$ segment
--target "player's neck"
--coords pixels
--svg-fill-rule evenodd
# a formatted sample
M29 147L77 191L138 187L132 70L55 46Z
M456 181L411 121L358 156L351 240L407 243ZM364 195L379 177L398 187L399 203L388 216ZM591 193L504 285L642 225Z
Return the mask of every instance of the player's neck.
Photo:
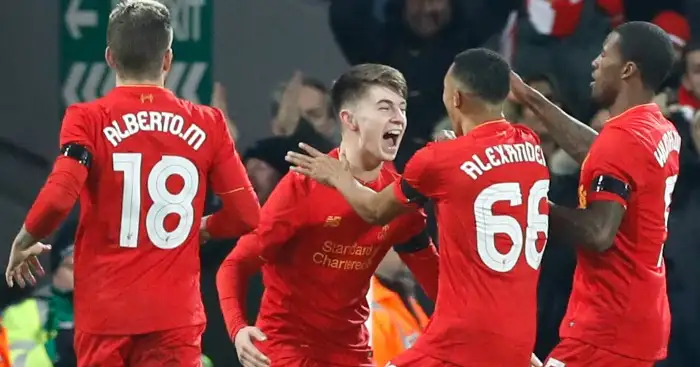
M477 127L485 123L504 119L502 111L488 110L479 113L465 114L461 114L459 124L465 134Z
M375 180L378 176L381 170L383 162L370 154L359 147L359 142L349 142L347 138L342 140L340 145L339 154L342 155L344 154L350 166L351 172L356 179L367 182Z
M652 103L654 96L654 92L645 89L641 87L635 88L629 87L631 88L626 88L620 91L614 103L610 106L609 110L610 116L616 116L632 108L637 106Z
M157 80L144 80L124 79L117 77L116 80L116 87L135 86L152 86L164 88L165 87L164 78L161 78Z

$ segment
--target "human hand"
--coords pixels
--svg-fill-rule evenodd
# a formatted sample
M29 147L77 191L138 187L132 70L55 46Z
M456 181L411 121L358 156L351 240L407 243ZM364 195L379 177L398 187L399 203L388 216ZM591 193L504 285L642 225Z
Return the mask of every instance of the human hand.
M530 106L531 95L541 95L537 90L526 84L518 74L512 71L511 70L510 77L510 89L509 99L517 102L528 107Z
M213 88L211 98L211 107L217 108L221 110L228 126L231 137L236 140L238 136L238 129L234 121L230 117L229 113L225 87L219 82L215 82Z
M304 150L307 154L303 154L291 151L287 152L285 160L293 165L290 169L313 179L326 186L334 187L344 179L349 180L353 179L348 162L344 154L341 154L340 159L335 159L327 155L304 143L300 143L299 147Z
M212 215L208 215L208 216L203 217L201 221L199 233L199 238L200 244L203 244L211 239L211 235L209 233L207 229L207 223L211 216Z
M456 139L456 136L453 130L442 130L435 134L434 139L437 142Z
M51 249L50 245L38 242L23 250L20 250L13 244L7 268L5 273L6 281L9 287L13 287L15 282L23 289L27 284L32 285L36 285L36 276L43 276L45 272L38 259L39 255Z
M237 353L238 358L243 367L263 367L270 366L270 360L255 347L252 340L260 341L261 342L267 339L264 333L259 329L253 326L246 326L238 331L234 339L234 343Z
M301 117L301 110L299 107L299 98L303 85L303 74L299 71L295 71L293 75L286 85L280 101L278 112L273 122L273 132L277 135L287 136L293 134Z

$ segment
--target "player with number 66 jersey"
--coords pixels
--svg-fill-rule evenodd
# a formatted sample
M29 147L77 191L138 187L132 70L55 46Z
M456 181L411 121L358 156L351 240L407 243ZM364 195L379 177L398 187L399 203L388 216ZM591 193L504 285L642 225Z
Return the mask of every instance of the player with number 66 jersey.
M456 133L456 139L430 144L417 152L407 163L402 178L383 190L376 193L358 184L338 163L307 149L313 160L289 152L295 170L336 188L365 220L374 223L382 223L404 212L414 210L430 199L436 204L440 251L438 293L434 313L429 324L414 346L391 361L391 367L440 367L527 366L531 359L536 333L536 292L540 261L547 239L549 173L537 135L527 127L511 124L502 118L502 106L509 92L509 65L497 53L483 49L472 49L457 55L445 78L444 102Z
M29 250L39 245L36 241L50 234L59 224L80 196L80 220L75 239L75 348L79 366L200 366L201 336L206 320L200 294L200 239L239 236L257 226L260 207L230 136L222 111L182 100L163 87L165 75L172 65L172 30L169 10L160 3L149 0L121 2L110 15L106 60L117 72L117 86L104 97L91 102L72 105L66 111L60 133L60 155L48 180L27 217L24 226L15 242L11 259L31 261ZM222 210L202 220L207 188L218 194L223 203ZM18 272L10 268L8 280ZM25 279L32 275L24 272Z

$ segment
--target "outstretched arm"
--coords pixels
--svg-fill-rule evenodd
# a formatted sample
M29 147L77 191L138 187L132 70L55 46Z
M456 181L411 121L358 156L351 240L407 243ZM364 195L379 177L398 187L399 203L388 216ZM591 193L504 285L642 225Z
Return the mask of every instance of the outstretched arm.
M566 113L536 90L525 84L517 74L511 73L511 88L513 93L519 101L534 112L546 126L550 135L561 148L579 163L583 162L598 134L595 130Z
M398 216L411 210L411 209L399 201L394 192L394 183L388 186L380 192L376 192L371 189L364 186L350 176L350 179L343 178L332 184L343 196L362 219L371 224L382 225L386 224Z
M403 204L394 194L394 184L390 185L379 192L364 186L353 177L347 160L341 155L340 160L331 157L306 144L301 143L299 146L309 155L292 152L287 153L286 160L293 165L292 170L311 178L327 186L333 187L340 192L356 213L365 221L372 224L386 224L399 215L413 209Z

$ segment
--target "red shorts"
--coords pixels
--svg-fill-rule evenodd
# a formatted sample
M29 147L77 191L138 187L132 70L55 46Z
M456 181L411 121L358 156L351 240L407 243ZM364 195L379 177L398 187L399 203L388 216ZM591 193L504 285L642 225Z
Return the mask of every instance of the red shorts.
M561 340L551 353L544 363L544 367L580 367L603 366L626 367L653 367L654 362L636 359L620 355L591 345L575 339L566 338Z
M414 349L407 349L388 363L386 367L458 367L457 365L426 355ZM377 366L381 367L385 366Z
M123 367L128 366L151 367L181 367L201 367L201 338L205 325L193 326L136 335L100 335L81 332L76 330L74 346L79 367Z
M320 362L309 358L303 357L290 357L278 358L270 357L271 361L271 367L349 367L339 365L331 364L327 362Z

